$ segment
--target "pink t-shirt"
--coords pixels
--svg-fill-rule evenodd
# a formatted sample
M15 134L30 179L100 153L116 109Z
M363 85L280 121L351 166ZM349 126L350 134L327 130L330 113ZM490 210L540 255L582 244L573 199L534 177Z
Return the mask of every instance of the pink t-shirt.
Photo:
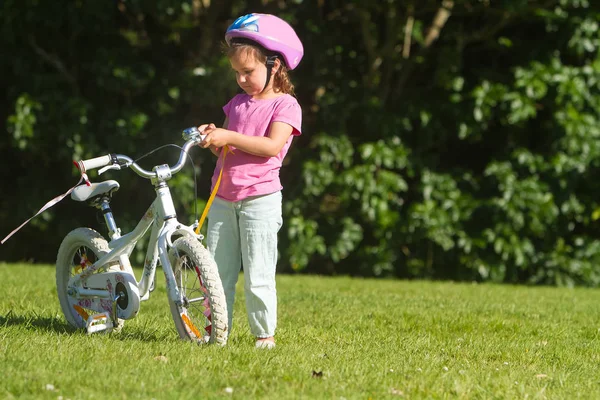
M292 126L293 132L278 155L273 157L264 157L252 155L230 146L231 152L227 153L223 175L218 191L217 196L228 201L239 201L251 196L263 195L273 193L282 189L279 176L279 172L284 158L292 142L293 137L301 134L302 111L297 101L293 96L286 94L271 99L257 100L246 94L238 94L223 107L224 112L228 119L227 129L249 136L268 136L272 122L283 122ZM219 157L212 179L212 188L216 184L222 165L222 157Z

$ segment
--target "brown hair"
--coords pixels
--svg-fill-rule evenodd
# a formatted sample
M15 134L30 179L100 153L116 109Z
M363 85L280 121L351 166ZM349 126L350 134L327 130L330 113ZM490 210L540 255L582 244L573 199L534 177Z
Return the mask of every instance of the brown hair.
M273 90L276 92L280 92L292 95L295 95L294 90L294 86L290 80L287 67L282 57L275 53L269 52L261 46L258 45L249 41L235 41L228 45L224 45L224 52L229 58L242 53L247 56L250 55L255 58L259 62L265 64L269 55L277 55L280 62L280 66L276 73L272 76L273 82Z

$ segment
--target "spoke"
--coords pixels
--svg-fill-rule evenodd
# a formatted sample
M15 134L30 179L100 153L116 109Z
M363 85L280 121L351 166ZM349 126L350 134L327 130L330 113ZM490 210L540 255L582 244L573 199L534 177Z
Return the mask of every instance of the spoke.
M187 271L189 267L188 266L188 261L187 257L184 257L182 260L183 264L181 270L181 274L183 275L183 279L182 280L181 285L184 289L187 288Z
M199 302L203 302L205 298L203 297L197 297L199 298L188 299L188 303L191 304Z
M180 290L184 300L183 311L181 315L182 320L189 334L199 339L202 339L201 331L206 332L204 335L211 336L212 326L211 320L212 315L209 304L208 292L203 284L201 270L194 262L193 258L186 254L181 254L179 261L179 267L178 271Z

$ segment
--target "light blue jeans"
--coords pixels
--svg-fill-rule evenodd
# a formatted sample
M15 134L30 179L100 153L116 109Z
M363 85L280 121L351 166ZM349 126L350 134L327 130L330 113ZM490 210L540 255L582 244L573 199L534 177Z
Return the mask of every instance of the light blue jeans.
M277 259L277 234L282 225L282 195L279 191L268 195L251 197L238 202L231 202L215 197L208 214L207 245L217 264L225 293L229 319L229 329L231 329L236 285L241 267L243 266L245 282L244 288L247 312L251 333L258 338L274 337L277 321L277 300L275 276Z

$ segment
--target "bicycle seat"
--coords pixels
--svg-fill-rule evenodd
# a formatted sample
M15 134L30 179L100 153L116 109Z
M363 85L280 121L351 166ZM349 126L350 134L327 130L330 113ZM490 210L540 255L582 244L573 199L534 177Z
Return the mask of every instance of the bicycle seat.
M108 180L103 182L97 183L91 183L91 187L84 184L76 187L71 194L71 199L78 201L85 201L91 198L105 194L110 196L113 192L118 190L120 186L118 182L114 180Z

